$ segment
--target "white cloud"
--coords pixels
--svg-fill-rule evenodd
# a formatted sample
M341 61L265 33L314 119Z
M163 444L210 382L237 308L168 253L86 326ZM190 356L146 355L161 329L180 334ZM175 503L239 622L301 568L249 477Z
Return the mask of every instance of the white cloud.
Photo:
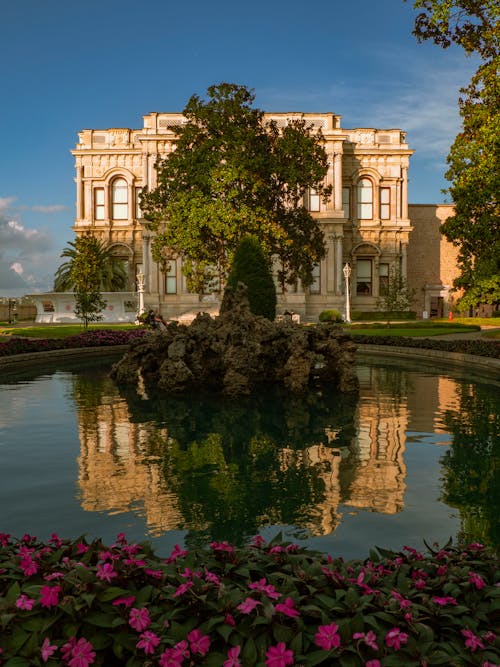
M57 205L36 205L31 207L32 211L48 214L54 213L66 210L68 208L64 205L60 205L56 204Z
M42 228L28 227L11 207L14 198L1 198L0 203L0 296L7 296L12 289L18 288L27 293L33 291L46 291L52 288L53 272L48 267L58 266L60 262L60 250L56 250L52 237L48 230Z

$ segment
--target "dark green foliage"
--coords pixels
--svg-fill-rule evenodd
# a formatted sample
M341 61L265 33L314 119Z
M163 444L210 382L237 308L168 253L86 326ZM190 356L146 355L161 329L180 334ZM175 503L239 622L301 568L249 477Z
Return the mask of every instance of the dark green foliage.
M356 343L361 344L381 345L434 350L440 350L444 352L454 352L496 358L500 358L500 342L496 341L464 340L445 341L426 338L420 338L392 336L374 336L358 334L351 330L351 334Z
M335 309L326 309L321 312L319 316L319 322L329 322L340 323L343 321L341 315L339 311Z
M248 290L248 296L251 312L256 315L261 315L272 321L276 315L276 290L270 269L257 237L247 236L240 243L235 253L227 284L231 289L236 290L238 282L244 283Z

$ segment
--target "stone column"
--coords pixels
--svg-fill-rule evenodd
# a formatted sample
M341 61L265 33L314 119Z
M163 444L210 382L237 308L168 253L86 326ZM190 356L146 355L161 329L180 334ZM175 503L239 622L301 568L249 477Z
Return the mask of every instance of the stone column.
M83 189L83 180L82 182L83 174L83 166L77 166L76 171L76 216L78 221L84 218L84 213L83 198L84 194Z
M343 240L341 236L337 236L336 239L335 257L336 279L336 288L335 292L338 296L342 294L343 265L343 261L342 242Z
M408 218L408 167L404 166L402 168L402 181L401 185L402 189L402 207L401 216L404 220Z
M150 236L142 232L142 259L143 269L145 288L146 293L150 292L151 287L150 266Z
M92 205L92 194L91 181L84 181L83 191L84 189L84 194L81 209L82 207L82 219L86 219L93 220ZM105 209L105 217L107 217L107 209Z
M401 274L404 279L407 280L407 244L402 242L401 247Z
M342 153L336 153L334 157L334 206L337 211L342 209Z
M335 292L335 271L336 267L335 246L335 237L332 233L326 236L327 243L326 264L326 293L331 294Z
M148 176L149 178L148 167L148 155L143 153L142 158L142 183L143 187L149 187L149 183Z

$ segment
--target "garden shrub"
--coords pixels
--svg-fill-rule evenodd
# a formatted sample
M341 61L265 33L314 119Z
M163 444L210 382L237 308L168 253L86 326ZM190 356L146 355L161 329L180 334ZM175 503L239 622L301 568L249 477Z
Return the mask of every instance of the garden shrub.
M372 550L368 559L347 562L282 541L279 535L269 543L257 535L246 548L236 548L225 542L212 542L208 548L188 552L176 545L168 558L157 557L148 543L130 544L121 533L114 544L106 546L99 540L64 540L53 534L47 544L28 534L18 540L0 533L0 657L5 667L52 666L86 667L93 665L138 667L142 665L236 667L272 667L328 665L359 667L444 665L493 667L500 662L500 638L497 634L500 617L500 576L497 556L481 545L429 547L425 554L407 546L400 552Z
M319 315L319 322L330 322L339 323L343 322L342 316L339 311L335 309L327 309L322 311Z
M239 281L247 286L247 294L251 312L255 315L261 315L274 322L276 314L276 305L277 301L275 284L269 267L257 238L252 236L246 236L241 241L235 253L227 284L235 292Z
M96 329L91 331L59 339L41 339L14 337L5 342L0 342L0 357L35 352L43 352L51 350L92 347L123 345L127 345L133 340L141 337L146 333L145 329L118 330L106 329Z
M419 338L400 336L373 336L360 334L356 335L355 330L351 330L352 337L357 344L366 344L414 348L421 349L438 350L446 352L454 352L494 358L500 358L500 341L492 340L474 340L470 339L444 340L437 340L434 338Z

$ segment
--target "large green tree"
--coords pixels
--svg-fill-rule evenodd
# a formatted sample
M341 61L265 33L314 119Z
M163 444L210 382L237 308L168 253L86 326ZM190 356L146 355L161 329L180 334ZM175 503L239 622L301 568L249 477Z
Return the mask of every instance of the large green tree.
M442 232L458 249L459 276L455 282L455 287L471 292L476 303L487 301L483 288L493 276L500 276L500 178L500 5L497 0L415 0L414 7L422 10L416 18L414 33L419 40L431 40L445 49L453 43L479 59L479 65L469 85L460 91L459 108L462 121L462 130L457 136L450 150L446 177L450 182L449 193L455 206L454 214L442 225Z
M82 263L90 262L95 273L92 280L98 290L107 291L121 291L127 287L128 278L125 266L122 260L114 254L110 246L90 235L89 236L79 237L74 242L70 242L60 255L67 260L56 270L54 282L54 291L59 292L74 290L78 280Z
M278 258L280 267L279 278L283 286L300 278L305 286L311 284L313 267L324 255L324 239L320 227L303 204L304 197L312 187L326 200L331 195L331 187L323 185L328 166L321 133L311 129L301 117L291 121L282 129L273 120L266 121L262 111L253 107L254 93L244 86L226 83L208 87L207 100L192 95L183 112L186 122L175 129L177 136L175 150L157 164L157 188L142 195L141 208L150 228L157 232L153 247L153 258L161 264L173 256L183 256L183 268L190 290L204 292L211 283L219 289L224 285L234 253L241 239L249 234L257 237L266 256Z

